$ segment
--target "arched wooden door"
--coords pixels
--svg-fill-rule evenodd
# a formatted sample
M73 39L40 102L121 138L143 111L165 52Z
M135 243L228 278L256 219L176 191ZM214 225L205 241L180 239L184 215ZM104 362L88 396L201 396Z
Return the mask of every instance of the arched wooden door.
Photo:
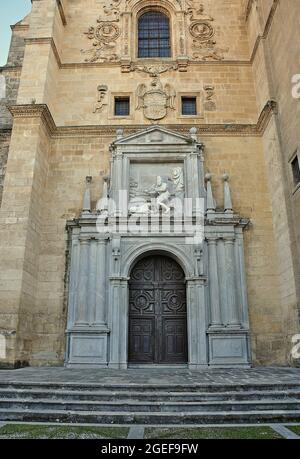
M129 363L170 364L187 363L187 318L185 278L183 270L173 259L165 256L156 255L146 257L136 263L132 271L129 286L130 290L129 297Z

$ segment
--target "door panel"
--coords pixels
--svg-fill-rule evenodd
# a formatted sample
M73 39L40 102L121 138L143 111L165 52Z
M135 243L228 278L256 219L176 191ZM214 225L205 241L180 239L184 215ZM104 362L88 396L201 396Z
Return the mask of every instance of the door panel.
M130 351L131 359L142 362L153 362L154 358L154 348L153 344L154 334L154 319L142 319L134 319L130 321L129 336L130 334Z
M171 258L160 256L151 256L143 259L136 264L131 273L129 301L129 362L140 363L183 363L187 361L187 343L186 294L184 273L179 265Z

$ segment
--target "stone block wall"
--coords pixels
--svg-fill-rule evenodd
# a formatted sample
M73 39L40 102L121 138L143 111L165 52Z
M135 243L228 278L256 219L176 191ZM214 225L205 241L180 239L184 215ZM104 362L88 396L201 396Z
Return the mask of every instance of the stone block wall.
M120 126L139 130L152 123L137 107L137 88L140 83L150 86L154 76L140 69L124 72L118 62L85 62L86 54L80 50L93 47L86 34L89 26L95 26L107 2L103 0L63 1L63 17L54 0L34 1L30 20L15 28L8 66L1 71L7 80L7 101L0 101L2 128L0 140L0 188L3 180L10 136L11 118L5 107L6 102L26 105L16 110L0 218L0 328L17 332L10 338L7 363L25 362L34 365L63 363L65 350L66 302L66 256L67 244L66 221L79 216L86 175L93 175L92 190L93 206L101 194L103 175L109 173L110 161L109 145L115 139L115 128ZM213 185L218 205L222 206L223 194L221 175L226 171L230 176L234 210L251 219L251 225L245 234L245 254L253 359L255 364L289 364L290 337L299 330L297 289L300 285L297 259L299 225L298 194L291 189L288 159L300 140L296 123L299 104L292 102L293 111L289 112L289 99L283 100L282 94L288 94L288 76L280 79L281 71L296 72L297 68L285 61L286 50L292 45L296 18L293 0L287 0L290 8L287 18L290 32L286 31L279 19L284 13L285 1L203 0L206 13L213 17L218 46L227 49L222 60L191 62L186 69L164 71L159 75L162 85L171 84L177 91L175 105L159 123L184 132L192 125L200 125L203 133L200 138L206 145L205 167L213 176ZM179 100L183 92L200 94L201 112L197 117L181 118ZM131 116L118 120L112 112L114 94L131 96ZM275 99L279 104L279 116L270 116L263 132L255 128L260 114L269 99ZM93 114L99 84L108 86L107 102L102 110ZM205 110L205 85L214 86L214 110ZM18 91L25 36L29 38L26 47L20 87ZM127 8L136 8L137 1L129 0ZM163 0L154 3L166 6L169 2ZM132 50L136 46L132 30ZM244 124L249 133L242 134ZM292 61L297 63L297 50Z
M263 136L264 152L267 167L269 188L272 201L273 219L273 225L278 257L279 281L282 308L286 313L285 329L286 333L286 340L291 348L291 335L299 333L300 327L300 229L300 188L295 186L290 162L296 151L300 149L300 136L297 124L300 113L300 100L292 97L292 79L294 75L300 73L299 61L300 55L300 49L297 38L299 24L300 4L295 0L260 0L256 2L248 1L249 13L247 19L248 33L253 56L253 74L259 108L263 106L266 100L273 99L278 103L278 114L269 125Z

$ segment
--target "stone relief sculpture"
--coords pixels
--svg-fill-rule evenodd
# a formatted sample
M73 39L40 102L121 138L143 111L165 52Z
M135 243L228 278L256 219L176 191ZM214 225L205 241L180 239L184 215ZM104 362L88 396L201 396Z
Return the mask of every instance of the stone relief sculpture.
M84 53L91 55L84 60L87 62L105 62L109 61L111 62L120 60L115 50L116 48L116 41L120 35L120 30L119 26L112 21L103 21L100 19L98 19L98 26L94 27L90 27L86 34L89 40L93 40L93 48L86 50L81 50L82 53Z
M211 21L215 21L213 17L204 13L204 5L200 3L196 0L187 0L188 9L187 11L190 16L191 20Z
M107 96L108 87L105 85L99 85L97 88L98 95L97 99L97 103L94 106L94 108L93 113L100 112L104 107L108 105L107 99L106 95Z
M120 36L121 32L118 22L120 21L120 6L123 0L110 0L103 6L105 17L100 16L97 20L98 25L89 27L88 31L85 33L92 42L93 48L86 50L82 49L81 52L90 56L85 59L86 62L112 62L119 61L120 57L116 51L117 44L117 40Z
M183 199L184 195L184 184L183 171L181 167L173 167L170 172L169 177L164 177L161 175L157 175L155 183L148 188L144 188L140 189L137 181L131 178L130 183L130 190L129 194L130 198L129 207L129 213L134 214L158 214L161 210L165 213L169 213L174 206L176 197L178 199Z
M217 44L216 40L213 38L215 34L215 30L211 23L215 20L213 17L205 13L203 4L193 0L187 0L188 6L188 13L190 21L189 32L193 39L191 49L192 47L192 59L206 61L208 60L219 61L224 59L224 53L228 51L228 48L221 48L216 46Z
M131 67L130 70L133 71L137 70L135 71L146 73L148 74L152 77L157 77L161 74L171 70L178 70L178 64L174 63L149 64L141 65L135 63L131 63Z
M136 93L137 101L137 105L136 109L139 110L143 108L144 114L145 117L150 120L158 120L164 118L167 114L167 109L169 108L173 110L175 109L175 103L176 93L171 84L167 84L163 87L159 77L155 77L151 83L151 89L147 90L147 86L143 83L138 86Z
M183 171L181 167L175 167L177 168L173 168L171 172L171 178L173 182L175 189L175 191L176 193L184 191L184 186Z
M85 34L92 42L92 47L89 49L82 49L81 52L87 55L85 62L93 63L98 62L102 63L109 62L120 62L122 72L129 73L127 72L138 71L147 73L152 77L156 77L160 74L172 70L186 71L189 59L184 60L180 59L175 63L162 63L148 64L132 62L130 47L130 31L134 25L130 25L132 20L128 14L128 10L131 2L128 0L107 0L103 7L103 12L98 19L96 26L91 26ZM190 60L199 61L222 61L228 49L219 47L215 38L215 29L213 26L214 18L205 11L204 5L197 0L187 0L184 2L177 0L176 1L181 11L187 15L188 25L188 31L192 41L190 46L191 52ZM179 37L179 45L180 53L186 55L185 51L186 47L185 43L188 39L183 30L184 22L180 19L177 24ZM117 44L122 34L122 44Z
M193 40L193 46L192 44L193 54L193 59L198 60L206 61L209 60L216 61L220 61L224 59L224 52L228 52L228 48L224 48L216 47L216 41L214 40L209 40L203 43L196 40Z
M169 202L170 196L170 192L169 192L167 183L163 181L162 177L161 176L157 176L157 180L155 185L149 190L148 191L149 195L155 197L156 211L160 212L158 211L161 207L164 211L166 213L170 212L170 207L167 203Z
M120 10L119 8L122 2L122 0L109 0L106 5L103 6L103 9L106 15L114 20L119 21L120 19Z
M205 85L204 87L205 95L204 110L209 111L215 111L216 109L216 104L214 100L213 99L215 92L215 87L211 85Z

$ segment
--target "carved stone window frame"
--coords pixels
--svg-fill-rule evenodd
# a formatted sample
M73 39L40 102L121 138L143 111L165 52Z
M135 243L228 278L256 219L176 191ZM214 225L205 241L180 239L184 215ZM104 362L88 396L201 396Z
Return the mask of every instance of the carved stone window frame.
M134 41L135 45L134 48L134 59L137 59L139 62L144 60L148 62L152 60L155 61L171 61L175 59L175 48L176 50L175 42L175 38L174 29L175 25L174 22L174 18L172 12L165 7L158 4L154 4L150 5L144 6L138 10L133 19L134 23ZM159 12L163 14L168 17L169 21L169 30L170 52L170 57L138 57L139 43L139 38L138 34L139 30L139 20L142 15L148 12Z
M177 93L177 106L178 118L183 119L204 119L204 98L203 91L183 91L185 92L181 92ZM197 114L195 115L183 115L182 112L182 98L185 97L194 97L196 98L196 102Z
M123 92L120 91L116 92L112 92L110 93L109 104L109 114L108 119L113 120L127 120L125 119L132 120L134 117L134 94L131 92ZM129 115L123 116L121 116L115 115L115 99L118 98L129 98Z

